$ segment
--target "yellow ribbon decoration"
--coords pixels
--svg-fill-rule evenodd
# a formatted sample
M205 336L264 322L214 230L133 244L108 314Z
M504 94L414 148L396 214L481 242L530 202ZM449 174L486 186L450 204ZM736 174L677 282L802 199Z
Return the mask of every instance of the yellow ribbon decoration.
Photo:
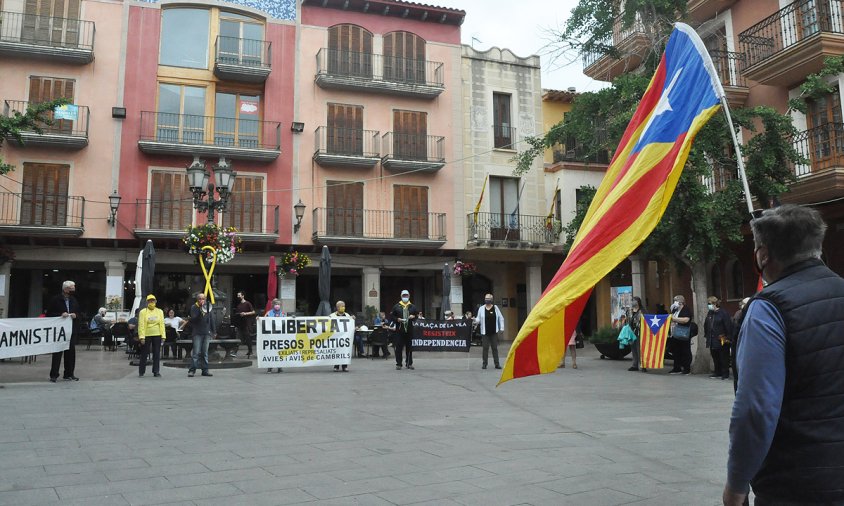
M206 282L204 293L210 301L212 305L215 304L214 294L211 285L212 276L215 268L217 257L217 250L215 247L206 245L201 248L201 250L210 250L213 254L210 270L206 270L204 259L204 256L201 252L198 256L200 265L204 275Z

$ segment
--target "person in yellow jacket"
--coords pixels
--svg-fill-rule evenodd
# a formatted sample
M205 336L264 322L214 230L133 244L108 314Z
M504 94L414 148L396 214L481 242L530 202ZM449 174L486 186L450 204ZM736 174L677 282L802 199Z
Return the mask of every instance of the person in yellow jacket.
M151 294L147 296L147 307L141 310L138 316L138 324L137 331L140 344L139 377L143 377L145 373L147 362L147 357L150 351L152 351L153 357L153 371L154 377L160 377L160 356L162 343L166 340L166 336L163 311L156 307L156 297Z

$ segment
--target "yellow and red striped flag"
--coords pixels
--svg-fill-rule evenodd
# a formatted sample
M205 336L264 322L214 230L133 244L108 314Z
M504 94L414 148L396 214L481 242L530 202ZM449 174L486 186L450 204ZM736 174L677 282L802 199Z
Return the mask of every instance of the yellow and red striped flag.
M641 367L648 369L658 369L663 367L665 350L671 319L671 315L662 314L658 315L643 314L640 326L640 351Z
M668 205L697 132L718 110L723 91L712 63L700 38L688 24L676 23L656 72L621 140L605 176L590 206L566 259L531 311L511 346L499 383L512 379L555 371L566 350L567 339L573 332L594 285L636 249L655 227Z
M473 217L475 226L477 226L478 222L478 216L483 199L486 185L488 178L487 174L484 181L479 199L474 209Z

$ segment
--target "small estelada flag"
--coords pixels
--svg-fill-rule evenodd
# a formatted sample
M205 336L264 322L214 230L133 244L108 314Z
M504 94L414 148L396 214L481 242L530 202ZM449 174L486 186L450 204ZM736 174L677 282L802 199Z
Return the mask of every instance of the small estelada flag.
M643 314L642 317L640 337L641 363L640 367L648 369L658 369L663 367L665 349L671 320L671 315L663 314Z

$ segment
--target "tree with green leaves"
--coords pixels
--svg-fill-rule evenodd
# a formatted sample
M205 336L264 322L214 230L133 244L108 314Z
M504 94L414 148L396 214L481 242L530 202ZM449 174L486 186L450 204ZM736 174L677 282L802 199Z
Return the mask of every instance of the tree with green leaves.
M34 131L39 134L43 134L43 126L49 126L53 124L50 113L58 106L71 103L65 97L51 101L34 104L30 104L25 112L12 111L8 116L4 115L0 115L0 148L2 148L3 142L8 138L14 138L18 143L23 144L22 133L29 131ZM5 174L14 170L14 166L7 164L0 156L0 174Z
M643 60L643 69L634 73L626 73L615 79L610 87L593 92L582 93L575 98L566 122L557 124L542 136L526 140L528 148L516 155L517 175L530 170L530 162L548 148L573 137L586 158L603 150L613 153L649 82L675 21L685 13L685 1L659 0L625 0L623 12L619 10L620 2L608 0L581 0L559 36L562 49L574 48L581 53L595 51L614 57L620 57L610 45L612 30L627 29L639 22L647 29L654 57ZM728 246L743 239L741 225L750 218L743 196L742 186L736 176L736 160L725 117L718 114L699 132L671 201L659 224L637 252L647 257L665 259L688 268L692 275L692 290L695 296L695 317L701 323L706 314L707 280L712 265L728 252ZM763 205L787 189L787 185L794 177L790 167L801 160L790 140L796 132L789 117L767 106L732 110L734 126L750 133L740 151L747 163L747 175L752 195ZM709 372L709 359L702 335L697 342L697 356L693 368L696 373ZM578 228L584 216L579 213L566 229Z

